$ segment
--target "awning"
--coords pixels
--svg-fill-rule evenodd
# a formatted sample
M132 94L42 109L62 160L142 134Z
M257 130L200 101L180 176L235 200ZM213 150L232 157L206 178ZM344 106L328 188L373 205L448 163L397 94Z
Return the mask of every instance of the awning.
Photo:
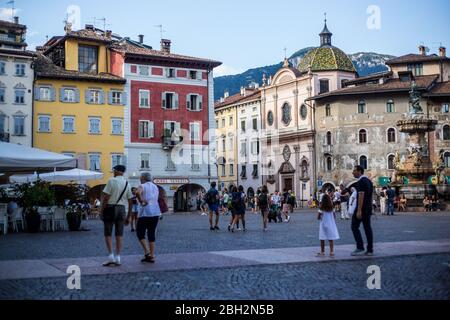
M43 181L53 182L75 181L80 183L91 180L99 180L103 179L103 173L83 170L79 169L73 169L73 170L53 172L54 173L48 173L37 175L38 174L26 175L15 175L10 177L11 183L20 183L35 182L38 178Z

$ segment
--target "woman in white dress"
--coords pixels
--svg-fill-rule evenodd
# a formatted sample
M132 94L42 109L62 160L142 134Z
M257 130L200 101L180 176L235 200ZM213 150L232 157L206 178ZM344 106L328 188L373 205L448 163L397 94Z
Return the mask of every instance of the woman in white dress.
M334 250L334 241L339 240L340 238L335 219L335 214L333 210L333 203L331 197L325 193L322 200L319 212L320 228L319 234L319 238L321 242L321 252L316 255L319 257L325 257L325 242L329 240L330 250L330 257L333 258L335 257Z

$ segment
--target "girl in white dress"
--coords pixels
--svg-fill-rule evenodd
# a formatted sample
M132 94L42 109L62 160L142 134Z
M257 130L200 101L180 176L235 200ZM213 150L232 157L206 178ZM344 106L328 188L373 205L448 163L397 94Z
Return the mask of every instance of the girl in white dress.
M333 210L333 203L329 195L325 194L322 200L319 212L320 228L319 234L319 238L321 242L321 252L316 255L319 257L325 257L325 242L329 240L330 250L330 257L333 258L335 257L334 252L334 241L340 239L339 233L336 224L335 218L335 214Z

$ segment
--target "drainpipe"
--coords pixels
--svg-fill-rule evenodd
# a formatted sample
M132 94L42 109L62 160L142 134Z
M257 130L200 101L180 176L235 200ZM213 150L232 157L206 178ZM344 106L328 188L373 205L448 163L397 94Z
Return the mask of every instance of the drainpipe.
M210 186L212 181L211 172L211 167L210 142L210 134L211 136L210 127L210 115L209 100L210 83L209 78L211 71L211 69L208 69L207 72L207 98L208 104L207 102L208 108L208 115L207 119L208 123L208 182ZM218 166L217 168L217 175L218 173Z

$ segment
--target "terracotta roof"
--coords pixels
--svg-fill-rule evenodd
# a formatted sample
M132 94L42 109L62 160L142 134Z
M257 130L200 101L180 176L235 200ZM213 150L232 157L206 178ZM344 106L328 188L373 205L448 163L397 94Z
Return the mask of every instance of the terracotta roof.
M389 77L393 75L392 71L383 71L385 72L380 72L371 74L367 76L355 78L354 80L349 80L345 81L345 84L346 86L356 84L372 81L374 81L384 77Z
M147 58L151 58L161 60L177 60L181 62L187 62L198 63L208 65L214 68L221 65L223 63L213 60L207 59L188 56L164 52L148 48L148 47L134 45L125 39L124 40L113 44L109 47L113 50L124 53L129 57L136 56Z
M409 92L411 89L411 81L402 81L399 79L392 79L383 84L368 84L357 86L352 87L348 87L323 94L307 99L308 100L316 100L328 97L339 96L351 95L366 94L372 94L388 92L403 92L401 91ZM420 76L415 78L416 83L419 90L429 90L430 88L435 82L438 79L439 75L429 75L425 76Z
M400 57L389 60L386 63L386 65L391 65L409 63L429 62L438 61L450 61L450 58L446 57L443 57L435 55L429 55L413 54L409 54Z
M241 93L236 94L227 98L222 102L216 102L215 107L215 109L219 109L223 107L233 105L238 103L242 103L258 99L261 97L261 91L258 89L252 89L246 88L247 91L253 91L253 92L245 96L241 95Z
M82 29L82 30L75 31L71 31L70 33L65 36L68 38L74 38L79 39L90 40L100 42L105 42L107 43L112 42L112 38L106 37L104 33L105 32L99 31L86 29Z
M0 27L13 28L25 29L27 28L26 25L18 24L11 22L3 20L0 20Z
M0 54L7 55L14 55L30 57L36 57L37 55L35 52L26 50L16 50L4 49L0 49Z
M70 71L55 65L49 58L39 53L38 52L35 68L35 73L38 78L66 79L69 80L81 80L90 81L105 82L122 84L126 84L126 79L107 73L91 74L87 73L83 73L76 71Z
M424 96L431 96L429 97L438 96L450 96L450 81L446 82L438 83Z

